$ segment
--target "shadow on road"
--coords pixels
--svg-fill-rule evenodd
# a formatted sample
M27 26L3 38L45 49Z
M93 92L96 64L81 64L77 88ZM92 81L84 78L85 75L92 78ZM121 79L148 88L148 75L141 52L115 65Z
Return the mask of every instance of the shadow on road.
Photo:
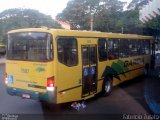
M96 97L94 97L85 101L87 106L86 108L79 111L77 111L71 108L71 103L64 104L58 105L54 105L52 106L42 103L43 112L45 117L47 120L56 116L56 118L66 117L74 117L81 118L81 119L86 116L86 120L91 119L90 116L95 116L92 119L98 120L99 118L104 119L108 118L109 119L115 119L117 118L113 118L113 116L118 118L116 119L121 119L124 113L133 114L150 114L152 113L149 108L145 101L144 90L144 77L142 76L133 80L127 81L115 87L112 92L111 96L106 97L102 97L99 93Z
M141 76L135 79L128 81L125 82L119 85L119 87L120 87L125 91L131 96L145 108L149 114L160 114L160 98L159 94L160 88L160 78L158 78L158 75L160 71L160 68L156 68L158 69L152 70L150 71L148 76ZM133 87L130 87L131 86Z
M134 79L130 80L120 84L119 87L121 88L126 92L141 105L142 105L144 109L149 113L147 114L153 114L153 113L148 106L147 102L146 104L145 95L145 82L147 78L145 76L142 76L138 77Z
M159 114L160 116L160 97L159 93L160 89L160 78L158 77L160 72L160 68L156 68L155 70L150 71L150 73L148 77L146 78L145 82L145 86L144 90L145 88L145 94L144 92L146 102L148 105L150 109L154 114Z

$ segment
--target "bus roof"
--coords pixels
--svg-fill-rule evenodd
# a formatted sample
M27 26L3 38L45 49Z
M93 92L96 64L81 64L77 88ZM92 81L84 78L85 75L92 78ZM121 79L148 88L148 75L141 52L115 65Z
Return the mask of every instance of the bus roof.
M90 37L101 38L99 37L104 38L102 37L107 38L122 38L137 39L155 39L151 36L147 36L134 34L128 34L114 33L94 31L87 31L77 30L73 30L57 29L41 28L25 28L23 29L18 29L9 31L8 34L19 32L48 32L53 33L53 32L58 36L67 36L82 37Z

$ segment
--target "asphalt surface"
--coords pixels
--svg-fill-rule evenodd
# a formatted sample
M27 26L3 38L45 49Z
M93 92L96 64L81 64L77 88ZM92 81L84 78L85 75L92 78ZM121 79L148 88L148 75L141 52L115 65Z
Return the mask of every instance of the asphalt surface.
M56 119L54 120L61 119L69 119L67 120L74 119L87 119L98 120L105 119L103 120L119 119L123 119L129 114L134 114L141 115L152 114L154 113L159 114L159 109L158 107L160 100L155 92L155 88L156 86L156 91L160 89L158 86L160 84L158 80L157 79L157 73L153 72L155 74L146 78L142 76L130 81L124 83L114 88L111 95L108 97L103 97L99 95L93 98L86 101L85 100L86 108L82 109L78 111L72 108L71 109L70 103L68 104L54 105L50 106L45 104L41 104L40 102L33 100L23 99L19 97L7 95L5 88L4 79L5 70L5 66L4 64L0 64L0 113L4 115L5 114L18 115L19 119L25 120L30 119L34 120L39 119L45 120ZM153 78L156 84L157 85L153 84L153 80L150 79Z
M0 64L0 114L25 114L23 115L28 114L43 114L42 106L41 105L38 101L30 100L23 99L19 97L15 97L11 96L6 93L6 89L4 81L5 70L5 66L4 64ZM39 118L39 119L43 119L43 116L42 116L40 117ZM2 119L1 117L0 120Z
M145 83L144 94L146 102L147 103L149 107L152 112L152 113L159 114L160 116L160 97L159 93L160 89L160 75L159 77L160 73L160 68L156 68L155 70L150 71L150 73L148 77L146 78Z

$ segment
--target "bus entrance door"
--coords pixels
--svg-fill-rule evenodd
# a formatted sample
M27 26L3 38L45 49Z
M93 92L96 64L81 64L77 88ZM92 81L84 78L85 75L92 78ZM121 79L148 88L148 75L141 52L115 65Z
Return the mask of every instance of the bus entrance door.
M82 46L82 97L85 97L93 94L96 93L97 89L97 46L95 45L85 45L87 46Z

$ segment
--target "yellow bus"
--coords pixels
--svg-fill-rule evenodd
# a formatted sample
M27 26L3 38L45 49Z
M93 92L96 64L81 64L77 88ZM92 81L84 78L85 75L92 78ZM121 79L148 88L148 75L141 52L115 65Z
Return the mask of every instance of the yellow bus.
M56 104L70 102L74 101L85 100L94 96L99 93L102 93L107 96L111 93L112 87L124 81L132 79L145 73L146 74L150 66L151 56L151 46L153 42L153 37L149 36L126 34L107 33L101 32L82 31L70 30L61 30L45 28L28 28L24 29L13 30L8 33L7 57L6 64L6 70L5 81L7 88L7 94L15 96L19 96L23 98L34 99Z

